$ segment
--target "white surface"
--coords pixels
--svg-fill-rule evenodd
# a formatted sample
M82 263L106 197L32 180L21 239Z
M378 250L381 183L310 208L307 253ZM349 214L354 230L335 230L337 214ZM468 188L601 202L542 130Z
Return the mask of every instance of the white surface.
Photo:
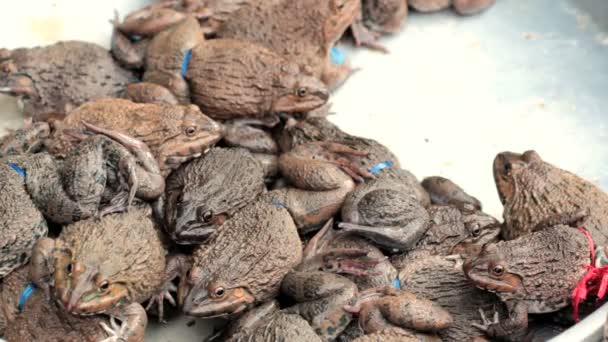
M385 144L398 155L403 166L419 177L441 175L450 178L481 200L487 212L501 219L502 211L492 178L491 164L496 153L505 150L520 152L535 148L544 159L606 186L607 137L604 130L608 119L602 115L608 101L605 95L608 83L604 76L608 67L608 36L601 31L588 5L606 0L499 0L497 5L482 16L461 19L448 12L430 15L411 15L403 33L383 41L392 52L388 55L362 50L351 55L352 64L362 68L332 97L333 111L338 113L330 119L350 133L373 138ZM95 42L108 47L111 27L108 21L116 8L123 15L147 1L83 1L79 0L45 1L21 0L4 4L0 24L0 46L10 48L48 44L58 40L79 39ZM159 329L153 326L147 341L201 341L205 325L197 322L194 329L186 328L186 320L181 320ZM5 128L19 126L22 120L14 101L0 96L0 135ZM555 18L543 15L543 8L550 9Z

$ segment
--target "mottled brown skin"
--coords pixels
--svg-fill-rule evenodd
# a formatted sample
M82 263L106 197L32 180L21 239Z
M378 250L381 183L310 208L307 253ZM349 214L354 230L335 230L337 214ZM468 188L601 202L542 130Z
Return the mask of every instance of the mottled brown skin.
M9 341L22 342L36 341L97 342L105 339L107 335L100 323L109 323L102 316L80 317L71 315L60 307L40 290L35 290L26 302L21 313L17 309L18 300L29 281L27 267L23 267L4 279L0 289L0 296L2 304L0 311L0 316L4 315L8 322L4 332L0 328L0 335ZM128 342L137 342L132 339Z
M69 153L62 162L45 153L7 157L7 161L18 165L26 174L24 182L26 190L36 207L50 220L59 224L67 224L96 215L101 216L114 212L123 211L129 207L135 197L145 200L153 200L162 194L164 187L164 182L157 164L147 147L140 142L125 136L117 135L121 143L101 135L95 135L87 138Z
M91 43L76 41L66 41L42 47L15 49L0 58L0 93L10 94L21 99L26 113L32 115L35 121L49 113L64 115L68 114L71 110L89 101L106 97L118 97L129 83L135 82L136 78L131 72L121 68L112 58L109 52L97 45Z
M497 0L408 0L409 6L420 12L433 12L445 9L453 6L455 12L461 15L471 15L479 13L492 6Z
M184 106L149 104L141 104L122 99L102 99L84 105L75 110L62 121L58 123L48 150L55 155L62 156L74 146L73 132L81 133L86 129L85 122L101 128L115 131L140 140L148 146L157 160L163 175L167 175L171 170L175 169L184 162L201 155L221 138L221 129L220 125L206 116L195 106Z
M160 85L144 82L137 83L134 83L129 85L126 90L126 97L134 102L141 103L150 103L174 105L180 104L178 100L170 90Z
M172 173L167 180L165 215L165 228L175 242L184 244L201 243L207 240L224 222L228 220L239 210L254 200L265 191L263 168L248 151L240 148L214 148L203 158L196 159Z
M196 104L209 116L216 119L228 119L248 117L262 117L281 112L289 113L310 111L325 104L329 97L328 89L319 79L307 75L300 70L298 65L261 46L248 42L229 39L215 39L193 48L186 75L190 88L192 102Z
M422 186L429 194L432 204L439 205L453 205L462 208L468 208L478 210L482 210L481 202L476 198L468 194L460 187L449 179L438 176L426 177L421 183Z
M556 226L510 241L506 241L486 245L478 256L467 259L463 267L465 273L470 282L476 286L496 293L509 309L509 317L505 320L490 322L483 317L483 325L475 324L493 338L507 335L527 329L528 313L546 313L556 311L570 304L570 295L588 269L584 267L590 262L590 249L587 239L582 232L566 226Z
M479 319L479 309L489 312L496 310L504 317L506 313L506 308L495 295L476 288L469 283L464 274L462 268L463 259L458 257L428 256L424 258L418 258L403 265L399 272L401 286L417 295L428 299L439 305L450 313L454 320L452 326L438 333L441 339L445 341L466 341L477 340L482 341L486 340L484 333L470 324Z
M286 59L298 63L301 69L324 81L328 87L333 88L344 82L353 71L347 63L340 65L332 64L330 58L330 50L354 20L360 9L360 0L332 0L321 2L314 0L304 0L298 1L280 0L278 1L253 1L232 13L216 32L217 37L249 41L263 46L279 54Z
M44 147L43 141L49 138L50 134L50 128L48 124L41 122L37 122L32 124L26 124L25 127L19 128L0 138L0 157L15 155L36 153L42 151Z
M278 294L281 282L286 274L302 260L302 247L295 225L288 212L283 208L259 202L254 202L239 211L228 221L219 227L206 246L199 246L194 253L194 262L187 281L188 289L184 300L183 310L186 314L204 318L237 316L257 305L273 298Z
M395 0L362 0L361 12L358 18L351 26L351 30L354 39L357 46L366 46L381 51L388 52L384 47L376 42L380 35L385 34L397 33L401 28L408 14L408 5L407 1Z
M471 211L451 206L434 206L428 208L430 219L430 227L410 252L393 257L390 261L399 269L408 264L412 259L432 255L440 255L444 256L458 254L465 256L476 255L486 243L498 241L502 225L493 217L480 211Z
M362 336L352 341L355 342L438 342L442 340L436 336L418 333L417 333L408 329L395 328L393 327Z
M527 151L522 154L506 152L497 155L493 163L494 176L499 196L504 206L503 216L504 220L502 235L507 241L554 225L561 224L577 227L584 226L591 234L596 246L608 245L608 195L594 184L542 160L539 154L534 151Z
M148 207L130 209L127 213L106 216L100 220L90 219L65 226L57 240L40 239L34 248L32 258L30 276L39 288L46 289L49 285L48 279L52 279L51 286L54 295L65 310L72 314L82 316L103 314L119 318L123 324L106 330L113 330L117 337L142 341L147 320L145 310L138 304L153 296L161 285L165 268L165 252Z
M270 154L274 155L279 153L279 146L270 133L264 129L248 125L239 120L235 122L228 122L224 123L225 130L224 131L223 141L229 146L234 147L241 147L246 149L253 153L266 154Z
M10 273L10 272L23 265L29 260L32 248L37 240L45 236L48 230L46 221L32 200L29 196L22 176L3 162L0 167L0 206L2 214L0 217L0 245L0 280Z

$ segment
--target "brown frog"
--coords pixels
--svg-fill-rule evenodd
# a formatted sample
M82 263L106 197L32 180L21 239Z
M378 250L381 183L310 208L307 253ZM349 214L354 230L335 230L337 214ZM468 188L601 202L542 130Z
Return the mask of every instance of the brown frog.
M332 0L320 3L316 0L304 0L298 1L281 0L277 1L255 1L243 6L238 10L232 13L216 32L217 37L244 40L261 45L279 54L288 60L298 63L301 69L322 80L328 87L333 88L342 83L354 70L346 63L336 64L331 62L330 51L353 21L360 10L360 0ZM266 18L275 18L267 21Z
M485 311L496 310L504 317L506 313L506 308L495 295L473 287L466 278L462 270L463 258L456 256L427 256L427 257L414 259L403 265L399 270L399 277L402 287L407 289L417 295L429 299L449 312L454 320L452 326L437 333L443 341L457 341L486 340L483 332L470 324L478 319L480 309Z
M470 282L480 288L496 293L509 309L509 318L499 321L497 316L492 323L482 316L483 324L473 324L492 337L506 336L527 329L528 313L544 313L556 311L569 305L571 293L587 271L585 265L589 264L591 248L584 232L563 225L553 227L512 240L485 245L479 255L467 259L463 267L465 273ZM530 249L535 251L532 255Z
M493 217L480 211L471 211L450 206L433 206L428 208L430 219L430 227L416 245L412 251L393 257L391 261L399 269L408 264L412 259L432 255L446 255L458 254L466 256L471 255L476 255L484 244L498 241L502 225Z
M351 26L351 30L354 39L357 46L366 46L380 51L387 52L386 48L376 42L380 35L396 33L400 30L408 14L408 5L407 1L395 0L362 0L361 13L357 19Z
M497 0L408 0L408 5L416 10L420 12L432 12L442 10L453 6L455 12L461 15L471 15L479 13L493 5Z
M253 309L244 314L237 320L231 323L225 330L224 334L220 336L222 341L239 342L254 342L277 341L281 340L285 341L302 342L320 342L321 340L306 321L300 316L296 314L290 314L280 311L279 303L274 299ZM213 338L209 340L217 340Z
M154 158L146 145L130 137L115 132L107 131L118 140L116 141L102 135L96 135L88 137L68 154L64 160L58 160L47 153L40 153L29 155L10 156L5 159L22 177L22 184L38 209L50 220L56 223L65 224L88 218L94 215L102 216L114 212L126 210L136 197L150 202L160 196L164 189L164 179Z
M105 134L107 130L112 130L140 140L148 146L157 160L162 174L166 175L184 162L201 155L221 138L222 129L220 125L206 116L195 106L184 106L149 104L140 104L122 99L103 99L88 103L78 108L63 120L55 124L55 130L48 148L51 153L58 156L62 156L74 146L74 133L82 133L93 125L103 129L98 131Z
M459 186L450 180L446 178L438 176L426 177L421 183L422 186L429 194L432 204L441 205L452 205L464 208L468 208L476 210L482 210L481 202L476 198L468 194Z
M493 163L494 176L499 196L504 206L503 214L504 222L502 233L503 237L508 240L558 224L569 225L576 228L583 226L589 230L596 245L608 245L608 216L606 212L608 208L608 195L597 186L567 171L558 168L542 160L539 154L534 151L527 151L522 154L506 152L497 155Z
M19 269L3 280L0 286L0 295L1 301L0 314L8 321L4 332L0 328L0 335L10 341L20 342L39 341L53 341L78 342L82 341L96 342L107 339L107 333L103 328L102 323L107 326L110 322L101 316L80 317L72 315L61 308L57 303L46 296L44 292L28 286L30 282L28 278L28 266ZM31 295L27 296L29 289L33 289ZM128 342L136 342L136 339L129 339ZM24 299L24 303L19 305L20 299Z
M21 48L13 50L0 49L0 93L7 93L18 97L24 103L24 111L33 116L34 120L44 119L46 115L52 113L62 116L67 114L73 109L89 101L106 97L119 97L129 83L135 82L136 78L131 72L121 68L112 58L109 52L100 46L91 43L76 41L66 41L47 46L31 48Z
M381 287L368 290L361 293L355 306L347 306L345 309L350 312L359 314L359 324L366 333L372 333L383 330L388 328L397 327L416 330L422 332L435 332L443 330L453 325L453 319L450 313L437 304L424 298L417 296L411 292L399 290L392 287Z
M115 316L122 321L121 326L113 323L111 328L106 326L106 330L113 331L113 340L117 339L142 341L147 320L145 311L140 303L152 297L161 286L165 267L165 252L148 206L134 208L125 213L106 216L100 220L91 219L77 222L64 227L58 239L40 239L34 248L31 262L30 277L38 287L47 292L51 291L61 306L69 313L79 316L106 314L110 316L113 321Z
M183 310L186 314L205 318L237 316L257 305L273 298L278 294L281 282L286 274L302 260L302 246L294 223L286 209L261 202L253 202L239 211L215 231L206 246L200 246L194 251L193 264L186 282L188 289L181 292Z
M17 268L28 262L32 248L37 240L45 236L48 230L46 221L28 194L21 169L14 164L4 162L0 167L0 204L2 212L0 223L0 273L0 280Z
M263 168L247 150L239 148L214 148L203 158L196 159L172 173L167 180L165 215L165 228L175 242L188 244L205 242L225 221L230 219L236 212L258 197L265 190Z
M374 332L374 333L364 335L353 340L353 342L438 342L442 340L436 336L418 333L408 329L396 328L393 327Z

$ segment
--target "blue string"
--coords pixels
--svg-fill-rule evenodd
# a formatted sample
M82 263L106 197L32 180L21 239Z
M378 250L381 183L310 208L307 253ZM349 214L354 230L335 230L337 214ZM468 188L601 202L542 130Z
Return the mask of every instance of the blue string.
M31 296L36 289L36 285L33 283L31 283L26 286L21 295L17 306L18 311L20 312L22 311L24 306L27 301Z
M8 166L12 168L12 169L18 173L19 173L20 176L24 178L26 177L26 173L25 172L22 168L17 165L13 163L7 163Z
M390 161L385 161L376 165L370 169L370 173L373 174L375 174L382 170L382 169L393 166L393 163Z
M342 53L338 48L334 47L330 50L330 58L332 63L337 65L341 65L345 62L346 58L345 54Z
M400 280L397 275L393 283L393 285L395 289L399 289L400 291L401 287L401 283Z
M191 49L187 51L184 57L184 59L181 66L181 70L180 72L182 77L185 77L188 67L192 52L192 49Z
M274 201L270 203L274 206L281 207L286 209L287 208L285 204L280 202L278 202Z

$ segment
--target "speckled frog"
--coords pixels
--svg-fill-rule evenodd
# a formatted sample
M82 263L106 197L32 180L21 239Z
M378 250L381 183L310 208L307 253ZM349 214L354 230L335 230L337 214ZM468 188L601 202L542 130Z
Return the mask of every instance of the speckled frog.
M360 10L360 0L332 0L321 3L315 0L292 1L286 0L280 1L263 1L251 2L231 14L216 32L217 37L243 40L262 45L271 50L276 52L287 59L297 62L302 70L306 70L332 88L344 82L353 71L345 60L338 64L333 63L330 57L330 51L353 21ZM268 21L264 18L275 18Z
M98 45L86 42L74 41L65 41L42 47L22 48L12 50L0 49L0 93L7 93L18 97L23 103L25 112L32 115L35 121L45 119L48 114L63 116L69 113L73 109L88 101L106 97L119 97L129 83L135 82L136 78L131 72L121 68L112 58L109 52Z
M263 168L247 150L239 148L214 148L203 158L196 159L177 170L167 179L165 214L165 227L174 241L184 244L204 242L225 222L231 218L236 212L254 200L265 190Z
M145 311L139 303L151 298L162 285L165 266L165 252L148 206L133 208L125 213L106 216L100 220L91 219L82 221L66 226L56 240L48 239L40 239L34 248L30 268L30 275L35 284L46 292L50 290L64 309L71 314L82 316L103 314L118 318L122 321L121 325L112 324L112 328L105 328L113 331L114 338L128 340L134 338L142 342L147 319Z
M597 186L569 172L543 161L538 153L534 151L527 151L522 154L508 152L504 152L497 155L493 163L494 176L499 196L504 206L503 216L504 222L502 233L503 237L508 240L558 224L562 224L577 227L583 226L589 230L596 245L608 245L608 195Z
M104 99L88 103L78 108L63 120L57 123L49 145L49 151L55 155L63 155L74 146L74 133L81 133L87 129L86 124L94 125L105 130L113 130L142 141L148 146L157 160L162 173L166 175L184 162L201 155L221 138L222 129L220 125L206 116L195 106L187 106L148 104L140 104L121 99Z
M302 246L294 223L288 212L283 208L260 202L253 202L239 211L229 220L219 227L205 246L201 246L196 249L193 256L194 261L185 285L188 289L180 294L184 304L183 309L186 314L204 318L221 317L235 317L260 304L275 297L278 293L282 279L302 259Z
M84 341L89 342L107 341L107 333L103 328L102 323L107 326L110 322L102 316L79 317L69 314L54 301L47 297L44 292L28 286L30 282L28 275L29 268L25 266L16 271L4 280L0 286L0 321L6 320L6 328L2 330L0 323L0 335L9 341L20 342L38 341L47 342L57 341L74 342ZM140 342L144 340L131 338L125 342ZM26 295L33 288L31 295ZM23 304L18 304L23 298Z
M478 287L495 293L508 307L509 317L504 320L490 322L482 316L483 324L474 324L486 333L491 337L503 337L527 329L528 313L546 313L556 311L569 305L571 293L587 271L586 265L590 263L590 247L584 232L565 226L555 226L514 240L485 245L479 255L467 259L463 267L465 273L470 282Z

